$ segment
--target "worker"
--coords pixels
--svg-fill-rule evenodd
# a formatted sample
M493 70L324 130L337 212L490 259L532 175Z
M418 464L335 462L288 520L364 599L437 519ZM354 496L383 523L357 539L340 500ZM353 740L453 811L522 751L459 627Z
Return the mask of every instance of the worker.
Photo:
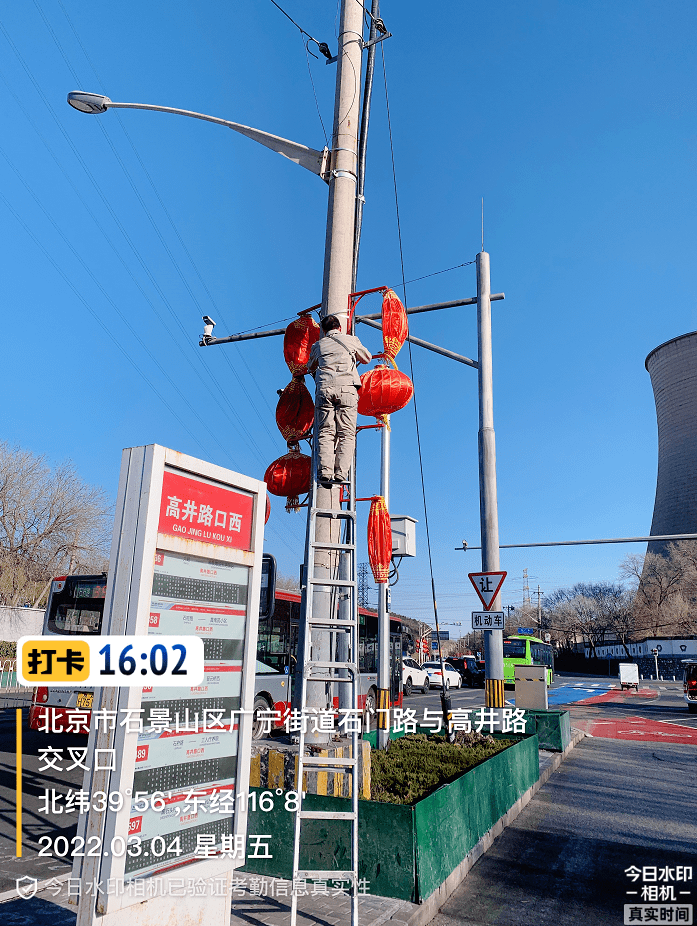
M358 397L361 382L356 366L357 362L368 363L373 357L357 337L342 333L339 318L334 315L327 315L320 321L323 335L311 348L308 370L315 377L316 437L318 451L317 480L324 489L347 482L354 456Z

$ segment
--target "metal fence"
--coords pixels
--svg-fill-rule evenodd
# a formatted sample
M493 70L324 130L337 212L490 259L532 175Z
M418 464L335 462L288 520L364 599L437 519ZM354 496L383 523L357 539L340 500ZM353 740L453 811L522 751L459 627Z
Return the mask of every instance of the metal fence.
M16 665L16 658L0 658L0 708L12 708L29 706L32 694L32 688L20 685L17 680Z

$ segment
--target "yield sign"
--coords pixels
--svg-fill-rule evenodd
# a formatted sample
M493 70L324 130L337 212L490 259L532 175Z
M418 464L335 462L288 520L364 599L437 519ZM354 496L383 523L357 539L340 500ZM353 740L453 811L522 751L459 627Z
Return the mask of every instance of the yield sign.
M468 575L486 611L490 609L500 589L507 574L504 570L500 572L490 572L470 573Z

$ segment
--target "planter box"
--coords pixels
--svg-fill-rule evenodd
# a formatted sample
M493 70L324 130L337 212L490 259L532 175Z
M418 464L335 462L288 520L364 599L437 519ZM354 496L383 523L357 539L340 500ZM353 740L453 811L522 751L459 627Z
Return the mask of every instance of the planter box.
M525 709L526 721L526 734L538 734L540 748L554 751L563 752L571 742L571 736L570 715L568 711L562 710L554 710L540 711Z
M466 772L454 782L444 785L412 807L368 801L359 802L359 876L369 882L369 894L422 903L454 871L480 839L539 778L538 737L534 735L520 739L513 745ZM292 877L294 814L285 811L282 799L276 799L273 811L249 813L249 834L272 834L269 844L273 859L248 859L244 870L263 875L288 879ZM304 823L300 867L305 869L342 870L350 867L350 824L345 821L308 820ZM350 800L309 794L304 801L305 810L350 810Z

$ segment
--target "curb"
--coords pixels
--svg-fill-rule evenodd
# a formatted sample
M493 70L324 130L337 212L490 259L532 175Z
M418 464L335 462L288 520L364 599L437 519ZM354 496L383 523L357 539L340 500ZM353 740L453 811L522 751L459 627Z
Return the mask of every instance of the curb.
M395 926L425 926L436 916L451 894L458 888L473 866L501 834L517 817L537 792L547 781L553 772L557 770L568 754L586 735L583 731L576 731L570 742L563 752L555 754L550 763L541 774L538 779L476 844L461 863L435 891L420 905L410 904L413 910L401 910L386 922Z
M32 896L36 896L46 889L49 883L59 882L64 884L71 876L70 872L63 875L59 875L54 878L44 880L37 883L35 894ZM16 888L11 890L0 893L0 904L21 898Z

